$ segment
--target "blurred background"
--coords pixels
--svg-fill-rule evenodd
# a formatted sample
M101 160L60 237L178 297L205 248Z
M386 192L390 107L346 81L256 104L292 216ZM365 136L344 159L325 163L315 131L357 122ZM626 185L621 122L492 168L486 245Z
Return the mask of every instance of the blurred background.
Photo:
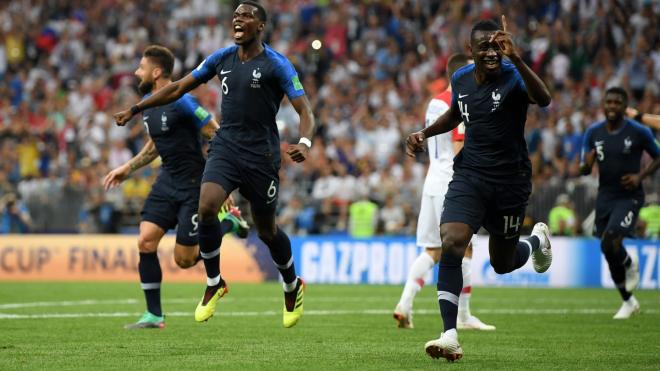
M585 128L603 116L600 104L603 92L610 86L622 86L631 94L630 105L642 112L660 114L660 3L648 0L444 1L431 0L381 1L262 1L270 15L265 41L295 64L314 109L318 125L310 158L300 166L284 160L281 173L279 224L293 235L414 235L428 157L424 154L413 160L404 155L405 136L423 127L427 101L446 87L444 66L451 53L465 52L470 30L475 21L506 15L517 46L528 65L545 80L554 95L551 106L541 109L532 105L527 118L526 136L533 167L533 190L525 223L528 232L536 221L549 221L556 235L591 235L590 216L597 190L597 173L582 178L578 174L579 153ZM125 127L116 127L111 115L139 101L134 73L146 45L161 44L173 50L177 58L175 77L188 73L216 49L232 45L230 21L237 1L185 0L104 0L90 1L58 0L0 0L0 233L136 233L141 206L158 171L158 161L134 175L122 187L105 193L100 182L107 172L128 160L142 148L146 135L139 116ZM658 238L660 174L645 181L647 205L638 229L638 237ZM276 119L283 143L298 141L298 115L285 98ZM221 101L216 80L193 92L206 108L218 115ZM239 197L239 202L249 219L249 209Z

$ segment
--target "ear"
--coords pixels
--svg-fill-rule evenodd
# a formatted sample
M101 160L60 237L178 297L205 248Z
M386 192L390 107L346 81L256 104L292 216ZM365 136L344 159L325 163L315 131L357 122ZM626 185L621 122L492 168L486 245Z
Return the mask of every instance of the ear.
M262 32L263 31L265 27L265 22L264 24L263 22L259 24L258 28L257 28L259 32Z
M160 67L156 67L152 70L152 74L151 72L154 81L158 79L162 74L162 70Z

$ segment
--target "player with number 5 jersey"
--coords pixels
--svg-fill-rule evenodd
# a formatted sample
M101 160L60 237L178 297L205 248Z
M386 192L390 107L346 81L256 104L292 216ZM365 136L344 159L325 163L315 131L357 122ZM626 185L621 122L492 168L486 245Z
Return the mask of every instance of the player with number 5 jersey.
M222 236L219 220L215 217L219 208L233 190L238 189L250 202L253 218L259 237L268 247L274 262L282 276L284 289L283 326L294 327L303 313L304 282L296 275L289 238L276 224L275 214L279 192L280 144L275 117L282 99L286 95L300 116L300 142L288 145L287 154L295 162L303 162L309 153L314 126L314 115L297 73L290 61L261 41L267 22L267 14L262 5L253 1L242 1L234 11L232 26L235 45L217 50L207 58L191 73L179 80L171 83L129 109L116 114L114 119L119 123L125 122L138 112L175 101L194 88L216 77L220 80L222 97L220 129L212 141L208 160L203 174L199 207L199 243L207 274L207 287L195 311L195 319L201 322L213 317L218 301L227 291L227 285L220 275L220 248Z
M640 209L644 203L644 193L641 182L645 178L652 175L660 165L660 149L650 129L633 120L623 117L628 103L628 96L625 90L619 87L612 87L606 91L603 102L605 120L593 124L585 132L581 161L581 173L585 175L590 173L594 163L598 161L599 177L599 187L596 203L595 226L594 235L601 239L601 249L608 264L611 276L623 300L622 305L615 315L613 319L626 319L640 311L640 304L632 293L639 281L638 257L628 253L623 245L623 237L632 237ZM643 169L641 167L642 152L646 152L655 160Z
M440 338L426 343L425 350L429 356L453 361L461 358L463 354L456 329L459 297L463 284L461 263L473 234L482 226L489 232L489 249L491 266L497 274L508 273L523 266L531 255L537 272L544 272L550 267L551 255L548 227L542 223L535 225L530 238L520 239L520 230L531 189L531 167L526 148L524 129L528 105L532 102L547 107L551 99L549 91L541 79L525 64L515 48L512 35L507 31L506 18L502 16L502 31L494 21L480 21L472 28L469 45L475 64L461 67L451 78L452 101L448 111L439 117L433 124L418 132L410 134L407 139L407 154L413 156L415 151L423 151L425 139L450 131L462 121L466 127L464 147L454 160L454 174L445 198L440 224L442 246L437 285L438 300L444 328ZM503 61L505 55L509 61Z
M174 259L180 268L190 268L200 260L198 241L198 216L199 188L205 163L202 151L202 135L210 140L219 125L193 96L186 94L170 104L145 110L142 118L149 138L141 152L121 166L111 171L104 179L104 186L106 190L118 185L135 171L150 163L160 156L162 160L161 170L143 206L139 228L138 248L140 256L138 270L148 309L136 323L126 325L128 329L164 328L164 318L161 307L160 292L162 273L157 253L158 245L168 229L177 229ZM165 47L154 45L146 48L135 74L139 80L139 89L146 97L156 92L170 82L174 61L174 55ZM223 234L231 231L246 235L248 228L237 209L228 204L226 213L221 223Z

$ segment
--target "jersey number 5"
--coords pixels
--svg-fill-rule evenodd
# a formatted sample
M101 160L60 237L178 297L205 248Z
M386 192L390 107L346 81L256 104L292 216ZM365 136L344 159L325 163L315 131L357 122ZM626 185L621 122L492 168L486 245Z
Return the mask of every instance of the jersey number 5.
M596 150L598 161L603 161L604 159L604 152L602 143L598 143L596 146Z

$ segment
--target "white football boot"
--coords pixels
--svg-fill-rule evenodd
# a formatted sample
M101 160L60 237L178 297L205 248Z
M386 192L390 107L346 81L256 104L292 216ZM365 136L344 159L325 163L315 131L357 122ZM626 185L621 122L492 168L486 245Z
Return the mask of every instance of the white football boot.
M435 359L444 358L448 361L451 362L461 359L463 355L463 351L458 341L456 331L455 330L443 333L442 333L439 339L428 341L425 345L425 352L431 357Z
M412 329L413 327L412 314L412 310L404 310L400 304L397 305L393 314L393 318L397 321L397 328L407 328Z
M640 312L640 304L634 296L632 296L626 301L624 301L622 305L618 311L613 317L613 319L627 319L631 317L631 316Z
M631 263L629 267L625 269L625 287L626 291L631 292L637 287L640 278L638 257L634 255L629 255L630 259L631 259Z
M536 223L532 231L531 235L538 237L540 242L539 248L532 253L532 259L535 272L542 273L548 270L552 262L552 254L550 240L550 232L548 226L544 223Z
M471 315L466 319L468 320L463 321L459 318L457 322L457 329L464 330L469 330L474 329L472 330L492 331L496 330L496 326L485 324L475 316Z

